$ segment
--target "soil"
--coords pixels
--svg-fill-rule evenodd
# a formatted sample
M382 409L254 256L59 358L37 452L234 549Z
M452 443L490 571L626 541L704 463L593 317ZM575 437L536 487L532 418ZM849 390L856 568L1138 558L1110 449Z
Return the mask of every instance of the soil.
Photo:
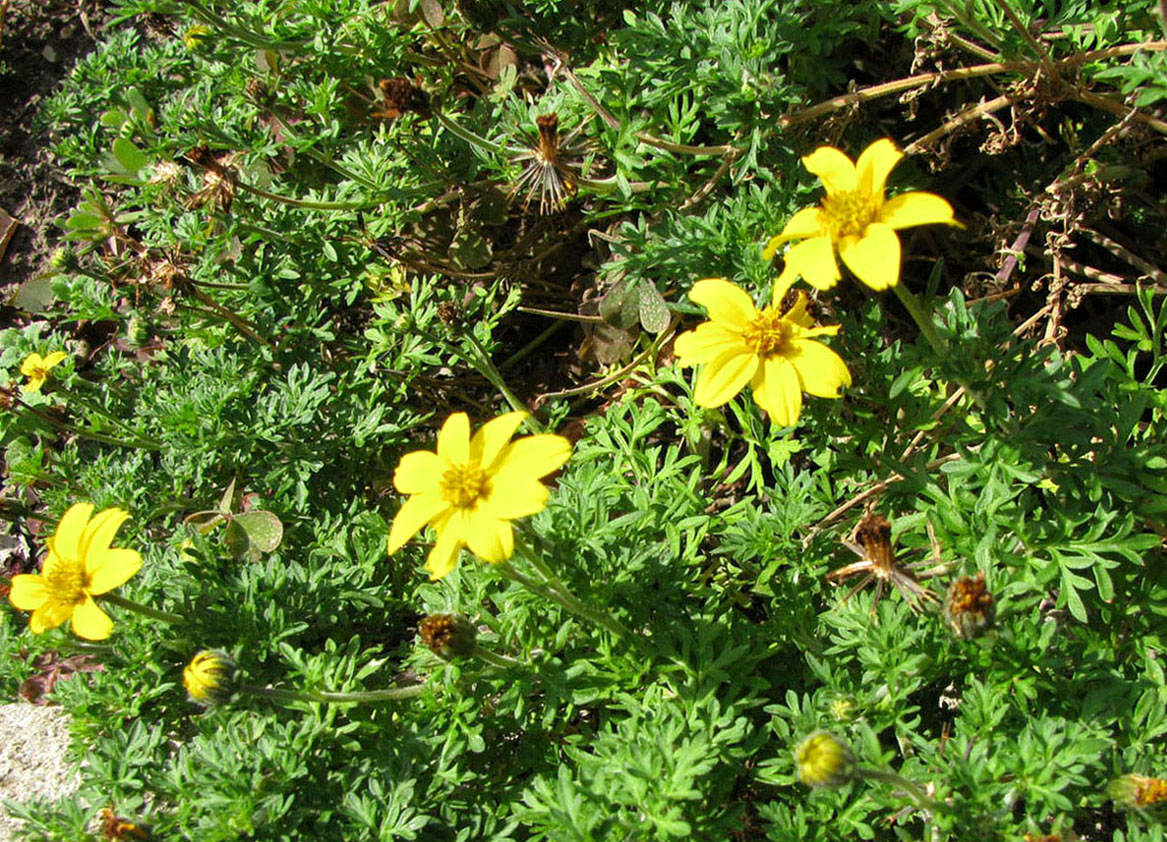
M5 215L0 213L0 300L8 303L23 284L46 271L47 262L57 239L55 221L75 204L80 192L54 161L49 147L47 128L38 118L41 106L67 76L75 61L94 49L105 16L105 4L96 0L0 0L0 210L17 221L6 251L1 248L5 235ZM11 311L5 309L0 316L6 327L11 321Z
M69 744L68 717L59 707L33 705L22 702L0 706L0 798L26 803L35 800L55 801L72 795L77 789L79 778L66 759L66 751ZM13 832L21 823L0 809L0 842L7 842L15 837Z

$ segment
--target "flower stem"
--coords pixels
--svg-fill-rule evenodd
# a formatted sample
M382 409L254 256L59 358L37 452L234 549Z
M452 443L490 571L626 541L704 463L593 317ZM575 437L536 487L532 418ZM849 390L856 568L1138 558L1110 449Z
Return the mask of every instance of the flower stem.
M434 115L441 126L473 146L498 154L503 154L506 150L501 146L486 139L463 127L451 118L437 110Z
M153 441L142 439L136 436L132 439L125 439L91 430L82 428L46 413L37 408L30 406L18 398L17 403L33 415L50 426L79 437L102 443L131 448L137 448L151 450L161 450L161 445Z
M372 703L407 700L421 695L425 688L425 683L404 687L388 688L383 690L342 692L338 691L302 691L244 686L241 691L255 697L264 698L279 702L299 702L341 704Z
M899 299L917 324L925 338L933 348L942 360L947 358L948 352L948 345L944 338L939 333L931 316L930 308L925 307L921 300L902 283L897 283L892 288Z
M902 788L919 808L930 811L936 806L936 802L931 798L916 784L893 772L866 767L858 767L855 771L856 776L869 780L881 781Z
M118 606L173 625L183 624L187 621L183 616L147 606L114 593L107 593L95 596L96 598Z
M606 629L622 639L631 640L635 637L631 630L604 610L590 606L574 595L567 587L535 553L521 541L516 541L515 546L516 553L520 555L533 566L545 581L541 584L517 572L509 564L499 565L503 576L515 581L532 591L559 604L565 609Z
M506 669L525 666L523 662L509 656L498 653L486 648L479 644L475 644L473 650L469 653L471 657L476 657L488 664L498 667Z

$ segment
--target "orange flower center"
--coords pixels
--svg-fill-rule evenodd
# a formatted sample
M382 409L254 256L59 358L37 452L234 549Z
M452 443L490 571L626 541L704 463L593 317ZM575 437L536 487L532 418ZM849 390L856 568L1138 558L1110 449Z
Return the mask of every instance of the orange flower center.
M1167 799L1167 780L1156 778L1145 778L1138 783L1135 799L1136 805L1140 807L1149 807L1160 803Z
M45 584L52 600L65 605L76 605L85 601L85 591L89 584L88 579L81 565L63 560L45 575Z
M490 492L490 484L486 473L476 464L469 465L457 465L450 468L444 473L439 485L442 498L458 508L471 508L481 499L485 498Z
M821 201L826 225L832 242L850 236L861 237L869 224L875 220L879 207L879 197L860 190L830 193Z
M767 359L780 354L787 349L794 333L793 326L780 312L771 307L766 307L760 313L744 330L742 336L748 347L761 358Z

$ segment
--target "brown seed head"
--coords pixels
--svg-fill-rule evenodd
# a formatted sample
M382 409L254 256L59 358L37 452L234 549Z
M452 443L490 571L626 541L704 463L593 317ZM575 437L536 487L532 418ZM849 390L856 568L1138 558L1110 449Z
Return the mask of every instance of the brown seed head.
M975 639L985 632L993 623L995 618L995 609L992 595L986 586L983 570L974 577L962 576L953 581L949 588L944 607L945 620L956 635L963 639Z
M475 650L477 630L463 615L444 613L425 616L419 624L419 632L423 644L438 656L446 660L471 654Z
M379 84L384 98L384 105L382 110L374 112L374 116L386 119L397 119L405 113L415 113L425 119L432 115L429 97L420 87L406 77L394 77L381 80Z

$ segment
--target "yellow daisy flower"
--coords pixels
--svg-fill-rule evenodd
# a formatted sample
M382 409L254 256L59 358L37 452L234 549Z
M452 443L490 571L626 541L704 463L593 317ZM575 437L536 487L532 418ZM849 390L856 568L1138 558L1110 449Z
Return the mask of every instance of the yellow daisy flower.
M21 364L20 373L28 378L23 391L28 394L39 391L46 381L50 370L66 359L67 353L60 351L54 351L43 357L38 353L30 353Z
M425 564L432 581L442 578L454 568L460 549L465 546L486 562L497 563L507 560L513 554L513 530L509 521L536 513L545 507L549 492L539 479L558 469L570 458L571 444L564 436L545 434L510 440L528 413L510 412L488 422L471 438L469 419L464 412L451 414L439 433L436 452L416 451L403 456L393 476L396 490L409 496L393 520L387 548L390 555L398 550L426 524L434 528L437 538Z
M9 599L17 609L33 612L29 625L34 635L56 627L71 619L73 631L79 636L91 640L103 640L111 635L113 623L92 598L121 586L140 569L142 561L138 550L110 547L113 537L130 514L120 509L105 509L92 518L93 506L88 503L77 503L68 509L61 519L53 537L47 539L48 554L39 574L23 574L13 577Z
M802 240L786 253L786 265L795 268L812 286L825 290L834 286L841 276L835 255L836 251L853 274L873 290L884 290L898 284L902 247L895 231L913 226L941 223L960 226L949 203L941 196L914 190L885 201L884 192L886 177L904 155L890 139L880 139L868 146L854 164L841 150L824 145L802 159L805 168L820 178L827 192L820 205L798 211L789 221L781 233L771 239L763 252L769 260L781 245L790 240Z
M794 425L801 413L803 392L819 397L838 398L840 388L851 384L850 374L842 358L814 337L836 334L839 326L815 327L806 310L806 297L800 293L792 307L783 311L781 304L797 273L787 270L775 283L771 305L759 311L746 291L723 279L707 279L696 282L689 293L689 299L707 308L710 320L676 338L674 352L681 366L705 364L697 379L693 398L699 406L714 408L727 402L749 383L757 403L779 427Z

